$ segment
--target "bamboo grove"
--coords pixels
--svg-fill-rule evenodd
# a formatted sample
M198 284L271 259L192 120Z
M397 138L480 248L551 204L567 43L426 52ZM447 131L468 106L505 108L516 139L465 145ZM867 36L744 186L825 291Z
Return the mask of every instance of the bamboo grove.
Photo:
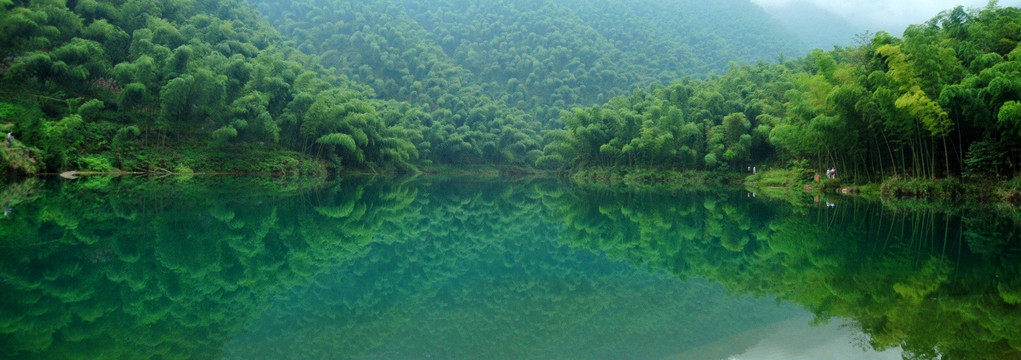
M598 106L575 109L561 116L565 129L548 132L544 156L537 162L540 167L587 166L665 167L707 169L737 169L766 164L822 168L836 167L854 179L875 180L897 175L925 178L1017 174L1021 160L1021 58L1021 10L990 5L986 9L967 11L960 7L944 13L924 24L911 26L900 39L883 32L859 38L860 45L826 51L815 50L804 58L779 64L734 65L724 74L701 81L688 79L668 86L655 86Z
M14 133L13 146L0 148L3 174L73 170L304 172L331 170L413 171L424 166L493 164L560 170L599 167L733 171L753 166L839 168L844 177L867 182L897 176L928 178L1017 174L1021 160L1021 49L1021 11L992 2L982 9L953 8L896 36L884 32L860 35L853 46L814 51L790 61L782 55L805 53L795 36L749 3L730 1L707 4L689 1L508 2L474 6L463 0L349 2L196 0L0 0L0 130Z
M278 34L251 8L232 1L0 1L0 23L5 32L1 49L0 81L3 85L0 111L7 131L13 131L22 145L5 151L5 158L27 157L25 149L40 149L44 158L34 159L42 171L68 169L177 171L200 170L301 172L301 161L311 156L339 167L409 168L418 155L412 141L415 133L385 124L378 110L370 103L371 91L323 69L315 60L282 45ZM34 169L16 168L8 172L29 172Z
M308 172L331 169L410 170L428 164L507 164L530 167L542 154L542 131L557 127L556 116L561 109L600 102L654 81L667 82L682 75L714 70L730 59L756 60L784 51L790 35L770 28L770 23L740 2L727 3L727 7L743 10L742 17L728 19L753 31L732 31L724 36L709 35L710 20L723 18L722 8L700 5L695 12L679 12L660 17L693 23L691 31L667 35L653 30L658 23L638 15L608 19L599 12L580 12L585 4L538 1L540 11L522 12L529 4L509 4L469 10L463 1L410 2L372 1L287 2L218 0L9 0L0 2L0 85L0 130L15 134L14 147L0 149L4 174L49 172L66 170ZM644 24L643 43L616 34L627 24ZM743 34L767 34L754 47L740 46ZM497 17L502 28L485 31L481 13ZM643 14L661 14L655 0L636 5ZM712 38L716 45L690 48L685 43ZM635 65L665 48L671 56ZM609 0L601 6L626 6ZM438 11L418 12L421 5Z

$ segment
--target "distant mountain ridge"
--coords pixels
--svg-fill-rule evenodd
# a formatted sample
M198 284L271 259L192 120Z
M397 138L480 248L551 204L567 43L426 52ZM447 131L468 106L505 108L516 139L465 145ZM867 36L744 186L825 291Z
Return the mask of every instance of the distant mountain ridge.
M490 164L533 166L542 154L550 130L562 128L562 113L688 77L701 78L724 73L732 61L777 60L780 54L798 56L797 39L748 0L705 2L690 0L525 0L513 1L447 0L175 0L0 1L0 105L1 129L12 132L33 155L38 149L40 168L21 172L80 170L103 171L234 171L317 172L328 169L412 170L435 163L455 165Z
M304 52L321 56L325 65L336 66L355 80L371 85L382 98L419 101L412 95L430 91L419 86L440 78L448 87L445 92L454 94L463 86L479 85L483 94L543 119L556 118L558 112L572 106L596 104L655 82L668 83L687 76L702 77L725 70L729 62L775 61L781 56L798 57L810 48L749 0L702 1L688 0L563 0L480 1L476 0L371 0L354 4L331 1L295 2L251 0L287 38L295 39ZM434 70L439 65L444 71L414 71L426 69ZM361 46L362 41L370 41L370 47ZM341 37L330 41L323 36Z
M706 2L691 0L561 0L482 1L478 0L368 0L355 2L335 0L246 0L257 8L291 45L357 83L368 85L384 104L378 106L388 124L422 135L413 140L423 159L448 164L496 163L531 166L542 155L543 132L560 127L561 112L577 107L598 104L656 83L667 84L686 77L706 77L724 72L731 62L775 61L783 55L798 56L808 48L760 8L745 0Z

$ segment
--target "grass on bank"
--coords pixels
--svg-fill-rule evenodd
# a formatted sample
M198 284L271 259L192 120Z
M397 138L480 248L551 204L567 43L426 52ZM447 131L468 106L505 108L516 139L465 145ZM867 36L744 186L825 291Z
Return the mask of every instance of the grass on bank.
M582 168L568 175L573 182L584 185L617 186L623 186L639 188L647 188L652 187L671 190L703 190L713 186L742 184L742 174L738 173L718 172L691 170L680 171L672 170L656 170L613 167Z
M48 156L38 149L17 143L10 150L0 145L0 173L19 176L70 171L85 173L126 173L183 174L206 173L298 175L323 176L327 174L327 164L304 154L269 146L245 146L239 145L225 146L202 144L184 144L172 147L128 147L88 154L67 153ZM54 169L47 169L42 166L44 157L48 163L63 164Z
M874 184L866 185L869 191L877 192L884 197L915 198L946 200L983 201L1001 202L1016 205L1021 205L1021 177L1015 177L1010 179L1002 178L972 178L963 180L958 178L932 179L902 178L896 177L887 179L878 185Z
M745 178L745 183L761 187L782 187L799 188L805 184L813 182L814 178L815 172L811 170L802 168L793 168L789 169L772 169L760 171Z
M558 175L555 172L526 167L507 165L495 165L489 164L467 165L431 164L419 168L419 172L423 174L436 175L471 176L479 176L487 178L502 177L550 177Z
M113 152L85 157L93 161L86 161L81 165L86 170L105 171L107 161L110 168L126 171L187 173L257 173L295 175L325 175L326 165L300 153L262 146L234 146L224 147L211 145L209 146L182 146L171 149L145 149L123 152Z
M1021 206L1021 176L1012 179L992 178L983 179L971 178L963 180L958 178L932 179L925 179L901 177L891 177L879 183L855 184L846 184L840 179L826 179L822 176L817 184L815 180L816 171L802 168L792 168L790 169L770 169L745 177L746 185L766 188L771 187L783 187L798 191L805 191L805 184L810 184L812 192L830 193L835 192L850 192L866 197L920 198L942 200L992 201L1004 202Z

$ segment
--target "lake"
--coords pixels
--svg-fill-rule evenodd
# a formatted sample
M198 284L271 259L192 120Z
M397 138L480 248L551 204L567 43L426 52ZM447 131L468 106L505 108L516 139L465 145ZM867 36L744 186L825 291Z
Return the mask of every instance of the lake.
M350 177L327 180L215 177L168 178L86 177L77 180L33 179L3 186L4 215L0 222L0 358L23 359L896 359L981 359L1021 357L1021 213L988 205L938 205L913 202L880 203L851 198L813 198L802 194L734 188L682 191L580 186L553 180L487 180L439 177Z

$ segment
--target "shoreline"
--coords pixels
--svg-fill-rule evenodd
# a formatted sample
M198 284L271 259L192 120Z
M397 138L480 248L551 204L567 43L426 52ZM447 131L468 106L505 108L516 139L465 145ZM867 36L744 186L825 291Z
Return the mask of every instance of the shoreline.
M901 177L891 177L879 182L871 182L863 184L845 184L842 179L821 179L817 182L813 181L815 172L802 169L777 169L746 176L746 186L778 188L779 187L811 194L835 194L880 199L915 199L931 201L980 201L995 202L1017 207L1021 205L1021 177L974 180L964 180L956 178L929 179Z
M67 179L74 179L84 176L242 176L299 177L364 176L468 176L511 179L530 178L560 179L583 185L672 190L696 190L719 186L743 186L811 194L835 194L880 199L907 199L955 201L991 201L1017 207L1021 205L1021 178L974 181L963 181L957 178L941 179L892 178L883 181L864 184L844 184L841 179L822 179L815 183L812 176L804 176L815 172L798 169L782 169L765 171L750 175L740 172L719 172L696 170L658 170L599 167L556 172L512 166L490 165L475 165L460 167L443 165L424 167L416 171L406 172L389 171L385 172L350 170L333 173L252 172L236 171L199 171L185 172L163 171L100 171L74 170L57 173L38 173L24 178L55 176Z

